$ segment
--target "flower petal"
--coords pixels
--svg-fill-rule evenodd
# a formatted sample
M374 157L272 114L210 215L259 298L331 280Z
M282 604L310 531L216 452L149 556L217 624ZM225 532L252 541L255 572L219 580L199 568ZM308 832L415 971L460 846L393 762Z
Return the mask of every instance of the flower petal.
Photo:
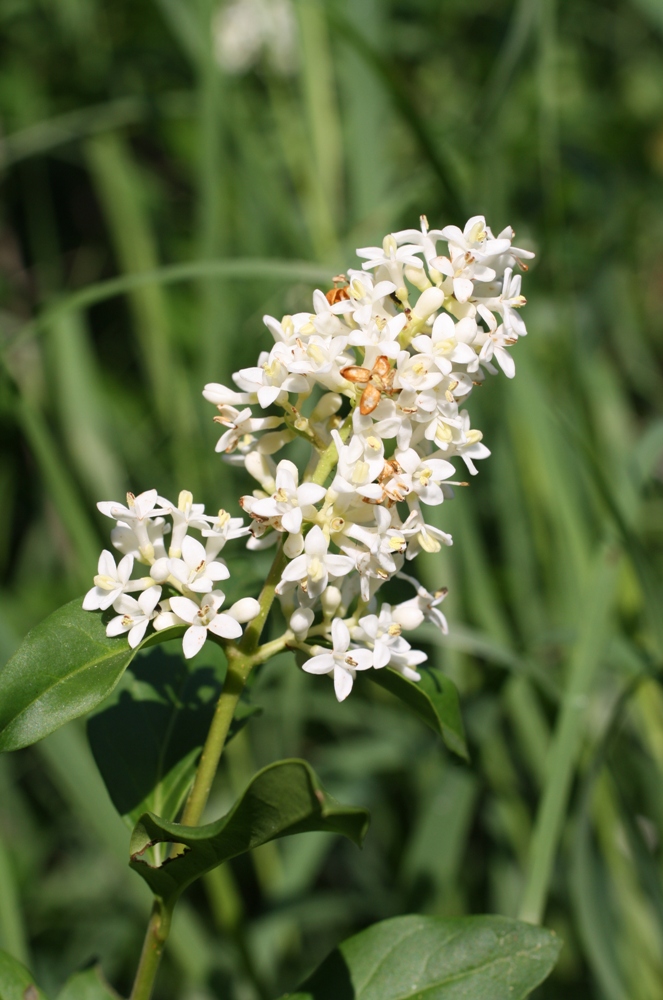
M183 637L183 651L185 658L190 659L198 653L206 641L207 635L207 630L204 626L192 625L185 633Z

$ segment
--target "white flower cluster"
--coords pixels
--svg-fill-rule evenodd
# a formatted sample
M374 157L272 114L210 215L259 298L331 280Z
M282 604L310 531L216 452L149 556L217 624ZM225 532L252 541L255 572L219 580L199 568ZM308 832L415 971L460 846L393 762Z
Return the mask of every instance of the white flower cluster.
M244 465L261 487L240 502L253 521L248 548L261 548L281 539L287 560L276 591L298 647L312 655L302 666L311 673L332 673L339 701L349 694L357 670L391 666L412 679L420 679L414 668L427 657L404 640L401 631L417 627L428 616L444 630L446 621L436 607L445 594L430 595L401 568L421 551L434 552L453 541L449 535L426 522L422 506L437 505L452 494L453 458L460 457L474 476L474 461L490 454L461 403L497 363L509 378L516 373L509 349L527 330L517 311L525 303L514 268L525 270L533 253L513 247L511 227L494 237L481 215L470 219L463 230L453 226L431 231L422 215L420 230L406 230L385 236L382 246L358 249L363 268L338 277L331 292L314 291L312 312L264 320L275 342L271 350L260 354L257 365L233 374L237 390L213 382L203 393L219 410L216 420L225 429L216 447L231 462ZM417 596L401 605L377 607L376 591L395 575L412 582ZM313 445L301 482L297 466L287 458L276 464L273 455L298 436ZM315 636L333 644L329 651L306 642ZM438 242L446 241L447 254L438 253Z
M175 625L189 625L183 636L183 653L188 659L201 650L209 631L226 639L236 639L242 635L241 625L258 615L260 607L255 598L244 598L232 605L226 614L220 611L226 595L214 586L230 576L226 563L219 555L228 540L248 534L241 518L233 518L223 509L214 517L205 514L203 504L194 504L191 492L181 491L177 507L153 490L137 495L127 494L127 504L103 501L97 505L101 512L117 522L110 535L113 546L124 555L117 565L111 551L102 550L93 586L84 597L84 610L106 610L111 607L118 613L107 625L107 636L127 633L130 646L134 649L142 640L150 623L157 631ZM131 575L136 563L147 568L147 574L132 580ZM160 600L164 584L174 592L174 596ZM188 532L198 530L205 540L205 545ZM166 552L166 535L171 543ZM128 592L138 592L136 600Z
M423 507L440 505L456 485L453 458L460 458L474 476L474 461L490 454L461 403L497 364L509 378L516 373L509 349L527 330L517 311L525 303L514 267L525 271L533 253L513 247L511 227L494 237L481 215L470 219L463 230L453 226L431 231L422 215L421 228L387 235L381 246L358 249L363 268L336 277L331 291L313 293L313 310L282 318L264 317L275 344L259 356L257 365L234 373L235 389L213 382L205 386L204 397L216 405L223 432L215 448L230 463L243 465L260 486L239 501L251 520L250 528L223 510L212 518L183 491L176 507L152 491L128 499L127 506L102 502L99 510L118 521L111 540L123 556L117 567L111 552L103 551L94 588L86 595L84 608L117 610L107 629L109 636L127 632L132 647L140 642L150 621L156 629L185 624L184 654L191 657L201 648L209 630L229 641L241 636L241 624L269 607L247 597L222 614L223 593L214 587L230 575L220 553L227 540L248 535L247 548L260 550L278 542L276 593L289 626L280 644L305 652L304 671L332 675L339 701L350 693L357 670L393 668L412 680L421 678L415 668L427 658L401 635L428 620L446 632L446 621L438 607L447 591L431 594L402 568L421 551L432 553L453 542L450 535L426 522ZM376 601L379 588L396 576L414 588L414 597L395 605ZM311 456L299 464L272 456L299 438ZM130 580L135 561L150 567L147 576ZM175 593L161 601L162 586ZM447 254L437 253L440 241L446 242ZM199 530L206 544L188 534ZM127 594L140 589L138 600Z

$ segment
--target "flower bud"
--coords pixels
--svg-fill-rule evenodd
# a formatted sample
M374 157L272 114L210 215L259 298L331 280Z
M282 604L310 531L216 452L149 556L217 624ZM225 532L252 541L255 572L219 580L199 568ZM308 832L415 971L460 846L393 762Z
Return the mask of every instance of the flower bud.
M339 393L330 392L323 395L311 413L310 420L313 423L324 421L336 413L340 408L342 404L342 397Z
M260 604L255 598L247 597L239 600L230 607L227 613L240 623L245 623L250 621L258 615L260 611Z
M420 291L423 292L432 286L424 268L419 268L412 265L406 265L404 271L405 276L410 283Z
M328 586L322 594L320 599L324 616L327 618L332 618L341 605L342 597L341 592L336 586Z
M170 574L169 558L163 557L156 560L150 568L150 575L153 581L161 584L167 580Z
M314 619L314 613L311 608L301 608L296 609L290 618L289 625L290 629L294 632L295 638L299 641L303 641L306 637Z
M441 308L445 298L444 293L438 288L430 286L427 290L423 291L413 309L413 315L420 320L427 320L430 316Z

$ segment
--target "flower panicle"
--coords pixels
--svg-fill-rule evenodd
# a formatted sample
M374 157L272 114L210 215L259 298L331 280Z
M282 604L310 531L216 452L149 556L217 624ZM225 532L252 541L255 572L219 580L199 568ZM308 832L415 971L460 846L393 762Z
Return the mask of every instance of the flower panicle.
M439 607L447 590L430 593L402 569L421 552L434 553L453 543L450 534L426 522L425 508L439 506L463 485L453 461L460 459L470 477L477 474L475 462L491 454L464 405L473 388L499 369L510 379L516 372L510 349L527 331L521 316L521 275L534 253L513 246L510 226L495 237L481 215L471 218L462 230L454 225L432 231L422 215L419 228L388 234L379 246L358 249L362 267L334 277L331 290L313 292L312 310L281 318L263 317L274 346L260 353L256 365L233 373L234 389L216 382L205 385L202 395L216 407L221 433L216 449L227 463L243 466L258 486L238 501L249 523L222 510L212 517L183 490L176 506L152 490L127 499L127 504L101 503L99 509L117 522L110 539L122 556L118 564L107 549L100 556L98 572L82 606L91 610L113 607L117 614L108 624L108 635L128 634L129 643L137 646L148 629L184 625L184 656L194 656L211 631L231 643L261 608L256 598L244 597L223 613L224 594L217 586L231 575L220 553L228 541L244 537L249 550L268 548L281 540L285 564L275 590L289 626L283 641L306 654L303 670L332 676L339 701L350 693L357 671L390 667L415 682L426 653L413 648L402 633L429 621L445 632L448 624ZM381 587L397 577L413 588L414 596L394 605L377 599ZM277 455L297 437L307 440L311 457L304 469ZM134 566L145 566L145 576L132 578Z

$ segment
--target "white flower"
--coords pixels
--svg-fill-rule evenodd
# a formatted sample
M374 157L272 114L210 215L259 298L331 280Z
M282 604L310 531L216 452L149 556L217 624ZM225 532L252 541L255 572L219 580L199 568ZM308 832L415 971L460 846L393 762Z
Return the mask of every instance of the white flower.
M146 526L148 543L147 548L141 544L144 539L143 530L136 531L136 525L132 526L119 522L111 532L111 540L114 547L124 555L131 555L134 559L144 563L149 563L153 559L157 560L166 556L164 536L171 531L171 525L166 523L163 517L157 517L147 522Z
M422 551L429 553L435 553L440 551L442 545L453 545L453 539L449 534L436 527L426 524L418 507L411 512L410 519L410 538L406 556L407 560L412 560Z
M393 234L397 242L401 244L408 242L419 246L422 248L424 256L428 264L437 256L436 242L444 237L442 231L438 230L429 230L428 218L424 215L420 215L420 230L409 229L397 232Z
M383 265L390 269L395 262L401 265L406 264L415 267L422 268L423 264L420 257L414 255L421 253L422 247L412 244L406 244L399 246L394 235L389 235L384 238L382 247L371 247L359 248L355 251L359 257L366 258L366 263L362 264L362 269L367 270Z
M283 593L284 584L298 582L309 598L319 597L328 585L329 576L338 577L349 573L354 567L353 560L346 556L328 553L328 542L321 528L316 524L306 536L304 553L296 557L284 568L281 581L277 587L277 593Z
M127 493L127 505L112 501L108 502L99 502L97 506L101 513L132 529L138 542L139 552L143 559L150 561L154 555L154 550L148 534L148 524L151 518L169 513L170 503L157 495L157 489L152 489L135 496L131 493Z
M381 281L374 284L372 276L366 273L350 271L351 281L348 289L350 297L347 301L352 303L352 319L360 328L369 325L372 320L377 317L387 320L391 318L391 314L384 308L384 299L396 291L396 285L389 281Z
M282 418L276 416L270 417L255 418L248 407L239 411L234 406L218 406L219 415L214 417L214 421L221 424L227 428L215 446L215 451L230 454L238 448L246 452L255 440L254 432L276 428L281 426L283 422Z
M364 486L377 478L384 466L384 445L382 440L374 435L353 435L348 444L344 445L338 431L333 430L332 434L338 453L337 473L332 484L332 489L337 493L355 492L357 487Z
M454 363L477 367L477 354L470 345L475 339L477 332L477 323L472 317L465 317L456 325L449 314L445 313L438 316L433 325L431 336L421 335L414 338L412 342L413 348L424 356L430 357L443 374L448 375L452 370Z
M408 679L415 682L421 680L421 675L412 668L426 661L428 657L423 651L409 648L405 651L392 651L390 662L390 666L395 669Z
M135 648L142 640L149 623L156 615L155 609L161 594L161 588L157 586L152 586L142 592L136 601L126 594L119 595L113 606L119 615L109 622L106 629L107 636L112 637L128 632L128 640L131 648Z
M348 342L353 346L360 346L366 348L372 347L379 348L379 353L395 359L401 350L397 338L407 322L407 316L403 312L386 320L379 315L351 333Z
M424 620L428 620L438 627L444 635L448 633L448 625L445 617L437 607L445 598L448 592L445 587L432 594L425 589L416 579L403 573L397 573L398 577L408 581L417 592L416 596L393 607L392 614L394 621L400 623L405 630L415 630Z
M190 625L183 637L183 652L187 660L198 653L206 641L208 630L225 639L235 639L241 637L242 629L237 619L228 613L219 613L226 596L220 591L214 591L201 597L200 607L192 599L177 596L170 598L170 607L179 618Z
M379 615L373 614L359 618L359 627L352 631L353 638L357 641L373 645L373 665L375 669L381 669L389 664L394 654L399 653L405 653L411 648L409 643L401 637L402 626L393 619L390 605L383 603Z
M94 579L94 587L89 590L85 596L82 606L84 610L105 610L111 606L118 597L129 589L142 589L143 585L142 581L130 581L134 560L133 555L127 555L122 558L117 566L111 551L103 550L98 561L98 572Z
M443 502L444 494L440 484L456 473L454 466L446 460L432 457L421 457L413 448L406 451L395 453L394 457L406 477L405 481L409 487L408 492L416 494L422 502L428 505L437 505ZM401 483L404 478L402 474L398 478ZM388 491L388 483L384 487Z
M223 385L218 383L209 383L204 386L203 395L206 400L220 406L236 406L255 402L255 398L250 392L239 392Z
M187 535L182 542L182 557L169 559L169 569L171 574L186 588L192 591L205 594L211 590L215 582L228 579L230 574L226 565L219 561L208 561L204 547L199 541Z
M479 430L470 428L470 417L468 411L464 410L459 415L461 425L462 437L460 441L454 441L450 450L450 454L455 454L462 458L471 475L476 475L478 471L474 465L474 460L479 460L490 456L490 451L482 442L483 433Z
M456 226L447 226L441 232L441 236L448 242L452 257L456 254L467 254L478 260L482 260L488 257L498 255L510 250L510 239L500 233L500 238L495 239L486 224L483 216L470 217L462 231Z
M313 656L302 665L305 671L315 674L325 674L332 673L336 696L339 702L344 700L351 692L357 670L363 670L370 669L373 664L373 655L368 649L350 648L351 637L347 625L339 618L335 618L332 622L331 631L332 635L333 649Z
M298 469L290 460L282 460L277 467L276 476L276 490L270 497L253 502L251 514L268 518L280 518L280 523L285 531L295 534L300 531L304 512L308 518L315 516L313 505L319 502L325 495L326 491L324 487L307 481L298 487Z
M397 370L394 384L401 388L413 391L422 392L435 386L442 381L443 377L436 360L431 356L420 354L412 355L407 351L403 351L398 355L397 364Z
M227 511L220 509L217 515L201 533L206 538L205 553L206 562L212 561L224 547L227 541L248 535L250 531L249 526L245 526L242 517L233 518Z
M285 344L277 343L269 354L262 352L259 358L259 366L243 369L233 375L233 379L240 388L256 394L261 407L266 408L289 392L303 393L308 391L310 387L308 379L304 375L290 374L287 367L288 352Z
M172 505L169 512L173 522L173 526L168 556L175 558L180 556L182 544L189 527L199 530L207 529L208 521L204 514L204 504L194 504L192 492L184 490L179 493L177 508Z

